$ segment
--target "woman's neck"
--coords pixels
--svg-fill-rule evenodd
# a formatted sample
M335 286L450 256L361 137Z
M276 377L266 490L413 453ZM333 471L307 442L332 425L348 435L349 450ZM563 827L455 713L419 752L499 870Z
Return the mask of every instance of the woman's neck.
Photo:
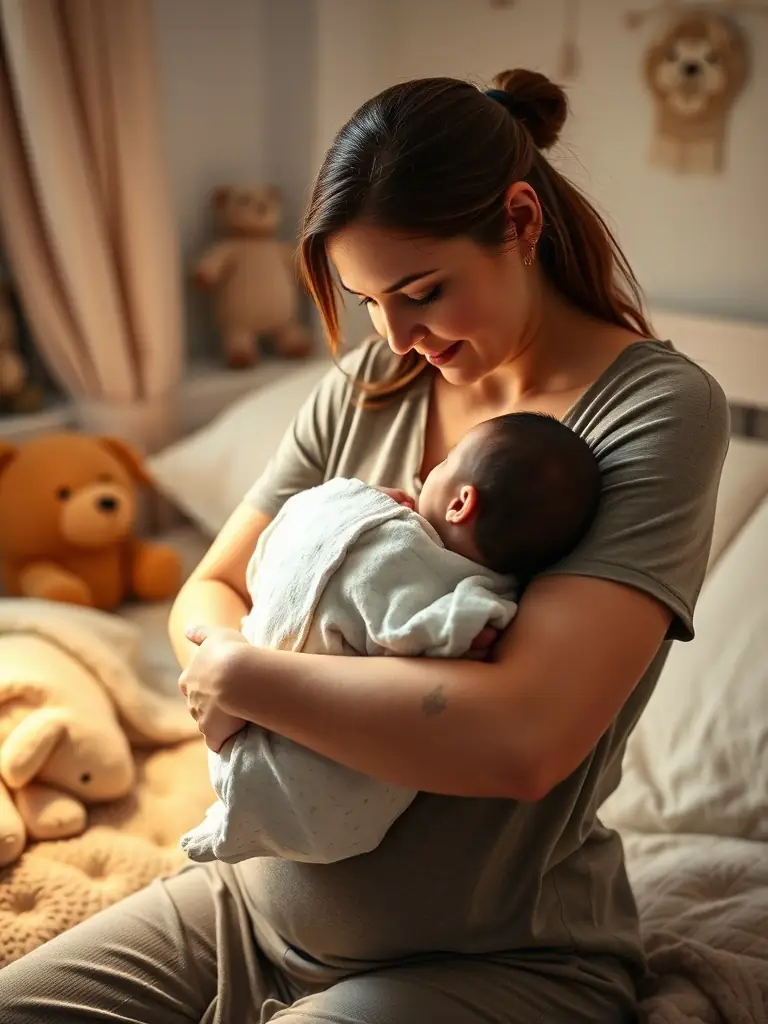
M628 329L596 319L571 306L549 287L543 284L538 310L521 344L498 369L470 388L473 399L484 406L496 406L507 409L554 405L555 409L564 404L567 410L573 399L589 387L628 345L640 340L640 336Z

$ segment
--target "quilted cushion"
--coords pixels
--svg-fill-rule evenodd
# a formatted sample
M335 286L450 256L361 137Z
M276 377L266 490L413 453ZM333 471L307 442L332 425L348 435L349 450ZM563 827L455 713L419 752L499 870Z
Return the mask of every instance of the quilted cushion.
M145 886L154 878L172 872L187 861L178 845L179 835L200 821L213 798L208 778L205 745L196 739L177 746L151 751L136 751L138 777L135 792L125 799L92 808L86 833L73 839L37 843L29 847L18 862L0 872L0 967L8 963L102 909Z

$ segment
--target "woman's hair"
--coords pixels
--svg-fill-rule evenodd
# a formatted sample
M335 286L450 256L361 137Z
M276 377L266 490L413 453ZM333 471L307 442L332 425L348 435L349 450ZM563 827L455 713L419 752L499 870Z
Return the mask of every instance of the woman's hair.
M317 176L302 226L300 252L302 273L322 317L331 350L336 357L341 345L336 288L326 249L327 239L356 220L414 237L451 238L464 236L489 249L501 247L511 236L505 197L510 184L525 179L537 193L544 216L537 252L544 275L561 296L577 308L598 319L651 336L636 278L606 222L588 201L542 154L556 143L568 112L564 90L539 73L516 69L496 75L492 98L468 82L449 78L419 79L390 87L365 103L339 131ZM428 364L413 351L397 363L397 376L371 390L379 396L390 394L412 380Z

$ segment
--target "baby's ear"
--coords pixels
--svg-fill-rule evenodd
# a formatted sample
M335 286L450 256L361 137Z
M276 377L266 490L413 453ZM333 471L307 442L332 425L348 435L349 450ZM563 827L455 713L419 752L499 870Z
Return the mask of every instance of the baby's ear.
M458 495L450 501L446 514L446 521L456 526L467 526L474 518L478 509L478 496L476 488L471 483L461 487Z

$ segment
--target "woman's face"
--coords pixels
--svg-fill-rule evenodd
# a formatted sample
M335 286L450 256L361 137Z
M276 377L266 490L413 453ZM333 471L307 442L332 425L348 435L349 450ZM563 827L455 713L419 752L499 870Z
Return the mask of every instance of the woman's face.
M535 324L537 271L524 265L526 243L491 252L465 237L450 239L413 239L362 223L351 225L328 240L328 254L338 272L343 287L367 305L374 327L395 353L402 356L413 349L426 357L453 384L469 384L481 379L518 355Z

